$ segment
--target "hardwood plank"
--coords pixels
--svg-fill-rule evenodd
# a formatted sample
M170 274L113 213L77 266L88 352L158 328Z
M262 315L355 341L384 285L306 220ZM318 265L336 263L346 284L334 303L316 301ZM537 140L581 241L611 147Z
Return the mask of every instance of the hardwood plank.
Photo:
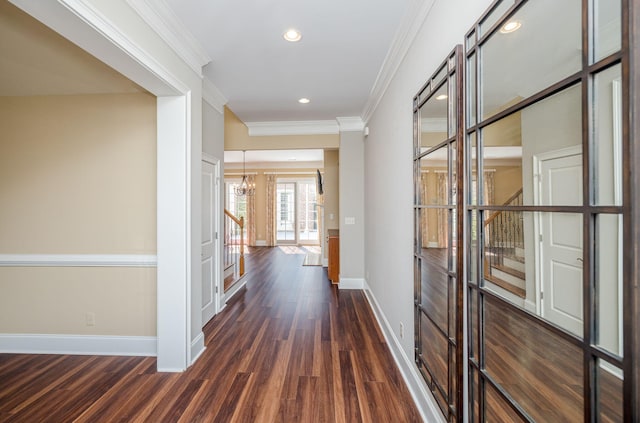
M198 361L183 374L156 373L156 359L148 357L106 357L0 354L0 421L5 422L213 422L345 422L420 421L418 412L396 367L364 294L360 291L340 291L328 281L325 268L302 266L303 254L285 254L278 248L252 248L247 256L247 269L251 274L246 287L230 302L222 313L212 319L204 328L206 349Z

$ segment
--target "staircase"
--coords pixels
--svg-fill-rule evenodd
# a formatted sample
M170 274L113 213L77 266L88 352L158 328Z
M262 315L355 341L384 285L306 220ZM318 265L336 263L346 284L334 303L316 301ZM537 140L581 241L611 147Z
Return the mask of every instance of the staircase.
M224 291L225 293L243 279L245 275L245 262L244 221L244 217L237 217L225 208L224 243L224 271L223 275L224 281Z
M484 278L491 283L519 297L524 299L526 295L525 254L524 249L523 220L522 211L501 210L493 213L484 221L485 231L485 239ZM522 205L522 189L518 189L503 205L507 206L515 206Z

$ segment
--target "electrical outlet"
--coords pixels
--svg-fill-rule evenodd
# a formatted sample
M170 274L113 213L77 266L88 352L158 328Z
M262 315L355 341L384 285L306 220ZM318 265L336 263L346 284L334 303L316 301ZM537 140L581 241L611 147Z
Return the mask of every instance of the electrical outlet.
M87 312L85 318L86 316L86 325L89 326L95 326L95 313L93 312Z
M404 326L402 322L400 322L400 336L402 340L404 337Z

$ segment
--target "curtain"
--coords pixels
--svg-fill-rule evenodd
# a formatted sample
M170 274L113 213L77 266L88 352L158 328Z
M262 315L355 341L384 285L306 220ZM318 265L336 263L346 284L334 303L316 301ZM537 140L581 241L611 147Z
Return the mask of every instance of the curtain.
M266 246L276 246L276 227L275 223L276 215L276 175L266 175Z
M247 236L246 245L251 246L256 246L256 234L255 211L255 195L246 195L246 208L247 206L246 214L247 218L245 223ZM247 175L247 182L249 186L255 186L255 175Z
M448 248L448 209L437 209L438 225L438 248ZM448 176L446 172L439 172L437 175L437 181L438 199L437 204L442 205L448 204L448 198L447 194L448 186L447 180Z
M422 248L426 248L428 244L429 240L428 213L428 209L421 209L421 216L420 220L422 241ZM421 204L424 205L430 204L428 193L428 173L425 172L420 174L420 194Z

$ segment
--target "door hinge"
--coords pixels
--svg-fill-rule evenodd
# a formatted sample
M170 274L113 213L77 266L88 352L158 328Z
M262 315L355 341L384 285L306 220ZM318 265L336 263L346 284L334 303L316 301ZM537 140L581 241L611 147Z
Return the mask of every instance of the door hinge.
M217 295L218 291L218 286L216 286L215 288L215 292Z
M539 242L543 242L543 235L541 234L539 234Z
M544 298L544 292L540 292L540 299L543 300Z
M215 238L217 241L218 237L218 232L215 232Z

